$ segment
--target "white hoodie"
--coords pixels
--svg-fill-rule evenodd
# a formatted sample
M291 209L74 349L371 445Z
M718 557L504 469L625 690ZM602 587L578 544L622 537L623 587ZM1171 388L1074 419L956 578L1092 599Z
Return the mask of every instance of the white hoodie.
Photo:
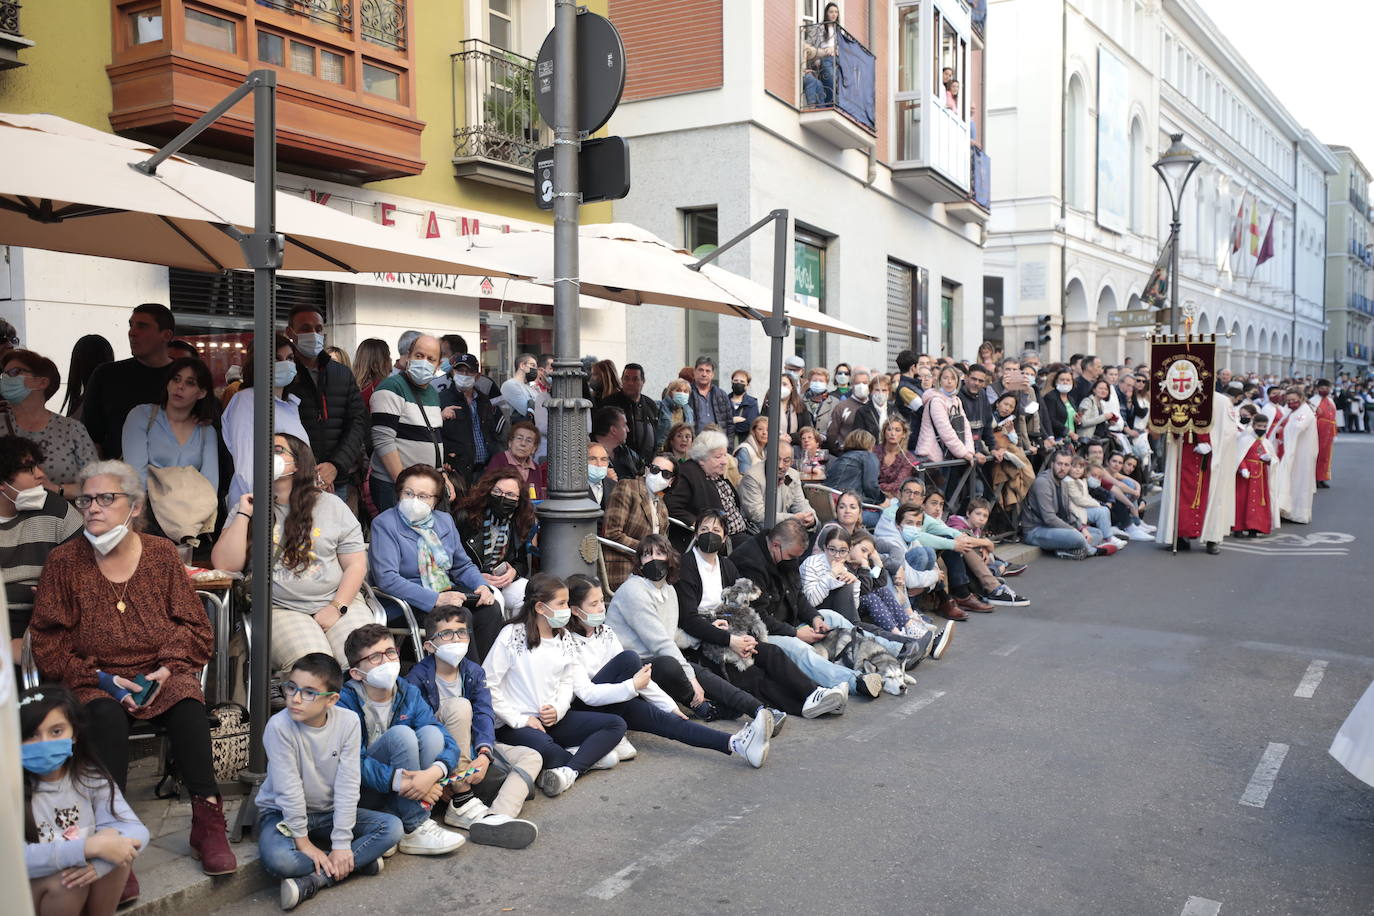
M533 648L528 647L524 624L514 623L503 627L483 664L494 712L500 722L512 728L525 727L530 716L537 717L539 709L545 705L554 707L560 720L568 713L574 695L589 705L598 706L627 701L638 694L631 680L615 684L593 684L578 660L578 652L571 634L562 629Z

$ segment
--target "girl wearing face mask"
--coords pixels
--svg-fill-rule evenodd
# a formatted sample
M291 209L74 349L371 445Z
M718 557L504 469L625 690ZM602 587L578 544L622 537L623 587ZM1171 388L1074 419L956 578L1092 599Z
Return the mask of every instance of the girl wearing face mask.
M192 843L207 875L234 872L237 861L227 842L224 813L215 776L206 707L198 675L209 659L214 639L213 630L174 545L166 539L139 533L146 500L137 473L122 461L101 461L84 468L79 479L80 495L73 501L83 515L84 533L51 551L35 594L35 605L29 629L34 660L47 679L70 687L90 723L87 742L121 790L128 774L130 717L164 728L192 801ZM137 885L131 879L124 896L137 895ZM140 689L139 676L156 685Z
M45 455L44 467L48 488L69 499L76 495L75 481L82 468L98 459L95 446L84 425L79 421L51 411L45 405L57 391L61 378L56 365L49 359L29 350L15 349L6 352L0 362L0 398L8 407L0 413L0 436L21 436L37 443Z
M802 396L803 388L798 387L791 374L782 376L779 384L781 413L780 430L795 438L801 429L812 425L812 417ZM762 416L769 416L771 391L764 401L760 412Z
M480 571L486 584L499 595L503 608L512 609L522 606L530 566L528 552L529 540L535 521L535 512L525 483L516 469L507 467L488 470L471 488L453 515L465 552Z
M367 572L367 554L358 520L341 499L318 488L314 455L304 440L280 433L274 437L273 528L273 632L271 662L274 672L285 673L296 659L313 651L332 655L347 667L344 645L349 634L372 619L359 591ZM238 572L248 569L251 555L251 519L255 508L252 493L245 493L210 555L215 568Z
M503 743L532 748L540 753L545 769L537 781L546 796L559 796L590 770L614 767L620 759L615 750L625 736L626 722L614 714L573 707L574 697L591 706L628 701L639 693L633 678L610 684L593 684L579 664L567 628L572 617L568 589L560 578L541 572L530 579L519 613L500 633L483 665L497 723L496 738Z
M1047 374L1045 386L1041 393L1041 428L1045 436L1044 443L1047 452L1063 441L1076 442L1079 437L1076 428L1078 411L1073 402L1072 394L1074 383L1073 373L1064 366Z
M605 511L602 528L604 537L621 544L629 550L636 550L642 538L651 534L667 532L669 525L667 507L663 497L676 478L677 464L666 456L658 456L646 467L642 477L622 482L613 490ZM617 589L632 573L632 565L629 558L619 551L606 550L604 554L608 579L613 589Z
M730 392L728 396L733 414L733 434L735 439L741 441L748 435L750 425L760 414L758 400L747 392L753 378L746 370L736 370L731 377Z
M972 432L958 396L960 373L953 366L947 366L938 371L937 387L925 391L922 423L915 451L923 461L936 462L950 460L975 461L975 453ZM956 469L946 476L957 480L958 473Z
M667 448L673 428L684 424L695 430L695 420L690 401L691 387L687 381L677 378L670 382L663 391L659 404L658 435L658 445L660 449Z
M630 729L649 733L695 747L712 749L724 754L739 756L754 767L761 767L766 759L773 726L772 711L757 703L752 720L733 735L687 720L671 697L651 680L652 666L641 661L635 652L625 649L609 625L605 624L606 612L603 594L599 582L586 576L574 575L568 579L569 598L573 613L569 628L580 672L594 684L619 684L629 680L638 694L626 701L595 705L579 699L573 703L575 708L594 708L620 716ZM638 752L627 739L622 739L615 752L621 761L632 759Z
M447 510L443 476L429 465L415 465L404 470L396 482L397 505L379 514L372 523L370 548L367 553L373 582L382 593L408 603L417 617L437 608L468 606L474 618L471 656L479 665L505 621L496 591L485 580L464 549L453 519Z
M251 494L253 487L253 461L254 416L253 387L255 348L250 342L243 367L242 386L229 402L223 414L221 426L225 444L233 461L234 473L230 483L226 505L227 511L232 512L244 494ZM308 442L309 436L299 418L299 398L294 395L284 395L283 389L294 381L297 370L294 345L282 335L276 335L274 342L274 362L272 368L272 395L274 403L274 432L288 434Z
M125 801L124 796L94 753L76 701L67 689L51 685L24 691L19 700L25 809L25 858L35 913L84 913L93 916L111 916L121 901L136 856L149 843L149 832Z

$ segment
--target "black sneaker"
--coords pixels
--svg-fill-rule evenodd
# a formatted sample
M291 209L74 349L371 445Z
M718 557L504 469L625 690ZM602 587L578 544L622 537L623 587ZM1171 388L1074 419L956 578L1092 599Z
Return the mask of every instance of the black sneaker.
M995 590L984 596L984 600L993 605L1020 607L1030 605L1029 599L1016 593L1007 584L1003 584Z
M694 715L703 722L708 722L713 721L720 717L719 713L713 703L708 700L703 700L702 702L691 708Z
M364 865L357 866L354 870L353 874L372 877L381 874L384 868L385 859L379 856L378 858L371 862Z
M302 902L313 898L323 886L327 886L329 879L321 875L313 873L300 877L283 879L280 888L280 906L285 911L290 911Z
M769 738L775 738L780 734L787 719L787 715L784 711L774 708L770 708L773 720L773 727Z
M955 628L955 621L949 621L942 630L934 635L930 650L930 657L934 660L939 660L943 655L952 639Z
M1006 563L1002 575L1006 577L1013 577L1021 574L1027 569L1027 565L1002 561Z
M1064 550L1056 551L1055 555L1059 558L1073 560L1085 560L1094 553L1088 548L1078 548L1071 550Z

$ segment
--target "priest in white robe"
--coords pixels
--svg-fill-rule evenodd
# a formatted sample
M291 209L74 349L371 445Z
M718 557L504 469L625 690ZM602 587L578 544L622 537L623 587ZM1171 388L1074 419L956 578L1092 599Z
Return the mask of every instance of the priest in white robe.
M1299 389L1288 390L1286 396L1287 408L1278 421L1272 437L1280 456L1274 479L1274 497L1282 517L1294 522L1305 524L1311 521L1312 504L1316 489L1316 468L1318 449L1316 415Z

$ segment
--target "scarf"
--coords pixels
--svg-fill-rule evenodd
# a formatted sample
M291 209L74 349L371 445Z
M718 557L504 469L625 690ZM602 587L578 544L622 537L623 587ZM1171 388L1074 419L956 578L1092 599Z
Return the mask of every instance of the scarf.
M421 582L425 588L435 592L445 592L453 586L447 572L451 565L451 558L437 533L434 516L432 514L420 522L406 522L418 534L418 566Z
M483 523L483 571L489 571L499 565L504 557L509 538L509 521L497 521L491 513L487 513Z

